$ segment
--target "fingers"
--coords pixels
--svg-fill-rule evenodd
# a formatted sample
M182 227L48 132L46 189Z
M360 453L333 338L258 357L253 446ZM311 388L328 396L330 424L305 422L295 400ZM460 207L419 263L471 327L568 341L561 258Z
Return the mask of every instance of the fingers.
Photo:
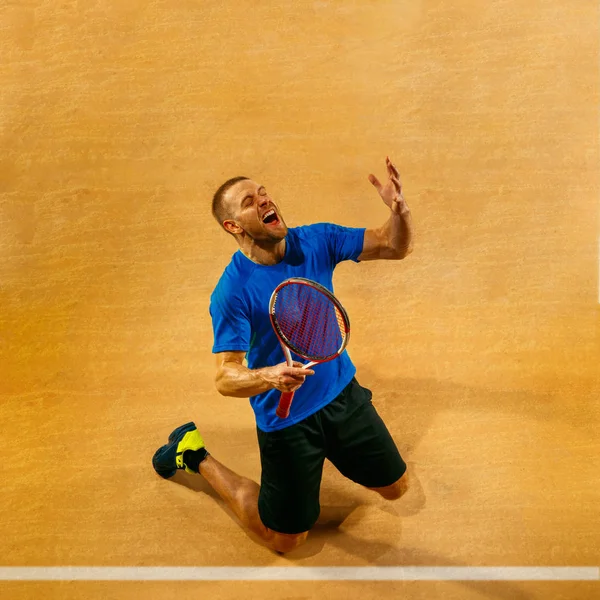
M392 162L389 157L386 157L386 164L388 172L389 176L393 176L399 179L400 175L398 170Z
M281 363L271 367L267 367L262 370L265 378L273 389L277 389L283 392L288 392L295 391L303 385L307 377L315 374L314 370L310 368L304 368L302 363L293 360L294 366L288 366L287 363Z
M390 176L390 180L392 181L397 192L397 193L401 195L402 190L402 186L400 181L398 177L394 176Z
M283 373L298 376L303 376L310 375L314 374L314 370L305 368L305 364L298 361L293 361L293 366L288 366L287 363L280 363L281 368Z
M285 367L282 371L279 384L276 386L279 390L287 392L295 391L300 388L305 381L306 377L315 373L312 369L308 369L291 367Z
M307 375L313 375L314 371L311 369L288 367L285 373L291 377L304 380Z
M380 192L383 188L382 184L379 181L373 174L370 174L368 178L372 185Z
M397 192L401 194L401 184L399 171L389 158L389 156L386 156L386 166L389 180L392 182ZM383 186L376 176L372 174L369 175L369 180L371 183L378 191L381 194L383 190Z

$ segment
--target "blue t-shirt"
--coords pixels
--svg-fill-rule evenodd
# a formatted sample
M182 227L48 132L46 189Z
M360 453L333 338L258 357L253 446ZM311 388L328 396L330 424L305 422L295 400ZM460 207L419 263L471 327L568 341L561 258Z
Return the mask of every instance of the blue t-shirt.
M271 324L268 310L271 293L281 282L291 277L304 277L318 282L333 292L332 278L335 265L344 260L357 260L363 248L365 228L349 228L327 223L287 229L285 257L278 264L270 266L256 264L239 251L234 254L211 296L210 309L214 334L213 353L228 351L245 351L249 369L256 369L285 362L285 357ZM272 431L290 426L313 414L333 400L353 378L356 370L346 351L339 358L314 366L315 374L307 377L303 385L296 391L288 419L279 419L275 413L281 394L280 390L272 389L249 399L255 414L257 426L264 431ZM306 361L292 354L294 359L306 364Z

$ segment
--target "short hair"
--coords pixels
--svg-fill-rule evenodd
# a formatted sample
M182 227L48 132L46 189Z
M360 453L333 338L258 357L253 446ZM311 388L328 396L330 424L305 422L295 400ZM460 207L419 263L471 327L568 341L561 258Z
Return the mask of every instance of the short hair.
M220 186L214 195L212 202L212 213L219 224L223 227L223 221L231 217L230 211L228 209L225 205L224 198L227 191L237 182L250 179L248 177L242 176L237 176L228 180Z

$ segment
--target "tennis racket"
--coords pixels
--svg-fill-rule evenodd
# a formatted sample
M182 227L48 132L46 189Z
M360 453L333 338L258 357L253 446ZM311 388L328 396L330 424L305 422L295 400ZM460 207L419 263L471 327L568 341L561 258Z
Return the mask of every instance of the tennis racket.
M329 361L339 356L347 346L350 334L350 325L348 315L336 297L322 285L309 279L294 277L286 280L276 287L270 299L269 312L272 325L282 347L288 366L293 366L291 352L308 361L302 368L309 368L317 364ZM287 419L295 392L282 392L276 413L278 417Z

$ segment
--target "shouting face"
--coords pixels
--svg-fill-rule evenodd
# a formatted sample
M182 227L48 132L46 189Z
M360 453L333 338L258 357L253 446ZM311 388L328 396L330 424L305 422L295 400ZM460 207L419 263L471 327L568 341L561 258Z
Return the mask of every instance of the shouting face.
M247 237L259 244L264 243L275 243L285 238L288 229L277 206L268 194L265 187L248 179L237 182L225 193L225 199L230 217L223 222L223 226L226 230L235 235L242 235Z

